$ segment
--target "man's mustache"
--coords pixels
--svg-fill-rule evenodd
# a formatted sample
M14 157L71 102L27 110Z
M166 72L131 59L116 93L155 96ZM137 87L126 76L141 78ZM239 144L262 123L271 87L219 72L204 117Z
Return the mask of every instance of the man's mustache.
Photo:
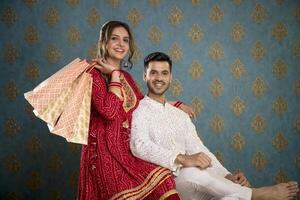
M155 84L158 83L165 84L165 82L163 81L156 81L152 82Z

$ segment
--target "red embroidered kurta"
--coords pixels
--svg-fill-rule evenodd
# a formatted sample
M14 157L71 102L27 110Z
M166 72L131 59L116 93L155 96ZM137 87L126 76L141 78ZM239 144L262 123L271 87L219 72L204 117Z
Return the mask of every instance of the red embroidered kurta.
M122 87L122 92L124 96L124 101L121 101L114 93L109 92L106 80L96 68L91 71L93 79L92 94L91 117L88 141L88 145L83 145L82 150L78 191L78 199L100 200L115 199L152 199L154 200L176 194L175 187L171 172L165 168L160 167L142 160L133 156L130 150L129 141L131 120L133 111L138 105L139 100L144 98L129 73L122 71L121 79Z

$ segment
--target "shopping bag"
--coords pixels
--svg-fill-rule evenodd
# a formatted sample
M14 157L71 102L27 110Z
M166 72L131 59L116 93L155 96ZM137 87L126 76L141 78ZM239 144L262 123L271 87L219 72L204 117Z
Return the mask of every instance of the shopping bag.
M44 81L31 91L24 94L26 100L32 105L34 109L33 111L35 115L47 123L50 132L64 137L67 141L82 144L87 144L87 140L90 116L91 93L92 87L92 78L89 72L95 63L91 64L84 60L77 58Z

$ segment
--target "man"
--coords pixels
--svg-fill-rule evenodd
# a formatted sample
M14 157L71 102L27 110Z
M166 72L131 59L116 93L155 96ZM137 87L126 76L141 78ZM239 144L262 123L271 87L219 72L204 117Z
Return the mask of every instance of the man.
M252 199L271 200L281 200L292 199L298 191L298 187L296 182L292 182L284 183L273 186L258 188L250 188L247 179L242 173L232 174L225 169L216 158L204 145L198 136L195 128L188 115L167 103L164 95L168 88L172 79L172 63L170 59L166 54L159 52L155 52L147 56L144 61L144 78L148 87L148 92L133 114L130 146L133 154L138 157L147 161L166 167L172 171L175 177L176 187L182 199L190 200L195 199L242 199L248 200Z

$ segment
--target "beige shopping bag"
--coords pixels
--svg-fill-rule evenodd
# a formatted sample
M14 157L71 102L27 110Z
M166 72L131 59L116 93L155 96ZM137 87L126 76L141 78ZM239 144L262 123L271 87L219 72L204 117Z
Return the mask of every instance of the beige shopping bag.
M64 137L67 141L82 144L87 144L87 140L90 116L91 95L92 85L92 77L88 72L93 66L86 61L77 58L47 79L41 83L31 91L24 94L26 100L32 105L34 109L33 111L35 115L47 123L50 132Z

